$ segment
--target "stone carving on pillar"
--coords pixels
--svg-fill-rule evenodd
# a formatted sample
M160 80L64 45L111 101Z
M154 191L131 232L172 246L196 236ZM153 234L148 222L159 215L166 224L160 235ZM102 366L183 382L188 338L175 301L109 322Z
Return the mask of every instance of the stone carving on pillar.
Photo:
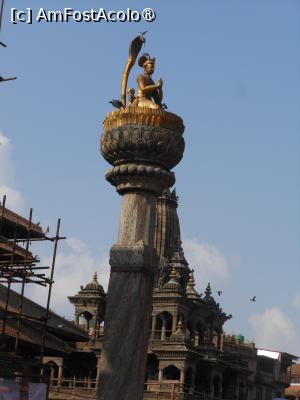
M106 174L106 178L122 197L122 201L118 240L111 248L110 257L111 273L108 290L106 306L105 324L97 399L103 400L142 400L143 394L152 300L153 284L158 271L154 244L156 212L156 198L175 183L175 177L171 169L178 164L183 155L184 147L183 131L184 127L182 119L173 113L167 112L162 108L161 99L157 99L158 91L162 97L162 79L153 85L151 78L154 68L153 58L143 55L138 62L144 67L144 76L138 76L139 93L136 102L132 90L130 90L130 101L126 108L126 88L129 72L133 66L144 41L141 34L130 43L129 56L122 79L122 101L112 101L121 108L110 113L104 118L100 147L101 154L112 167ZM153 101L154 107L150 106Z
M156 196L160 195L165 188L172 186L175 182L174 173L170 172L171 168L178 164L182 157L184 149L184 140L182 136L184 130L184 126L180 117L165 111L145 108L128 107L128 109L120 110L109 113L105 119L103 125L104 131L101 138L101 152L104 158L113 166L106 174L106 178L112 185L116 186L117 190L120 194L129 190L147 190L155 193Z

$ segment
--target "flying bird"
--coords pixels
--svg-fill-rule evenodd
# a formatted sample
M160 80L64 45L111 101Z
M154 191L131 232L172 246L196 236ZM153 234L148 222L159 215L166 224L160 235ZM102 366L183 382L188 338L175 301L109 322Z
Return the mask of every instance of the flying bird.
M4 43L0 41L0 45L4 47L7 47Z
M112 100L108 102L113 105L113 107L120 109L123 108L123 109L125 108L123 104L120 100Z
M9 80L13 80L18 79L16 77L2 78L4 77L0 76L0 82L9 81Z
M250 301L255 302L256 300L256 296L252 296L254 297L250 298Z
M217 291L217 293L219 296L224 292L221 291Z

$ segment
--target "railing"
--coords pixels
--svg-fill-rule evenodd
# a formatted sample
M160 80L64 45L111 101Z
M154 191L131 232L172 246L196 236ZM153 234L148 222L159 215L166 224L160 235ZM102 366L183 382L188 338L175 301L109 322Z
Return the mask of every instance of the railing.
M103 338L104 332L104 328L102 325L101 327L96 329L92 328L89 328L88 331L87 331L90 338L98 339L99 340Z
M144 385L144 400L221 400L220 398L201 392L197 391L191 387L181 384L177 381L147 381ZM79 399L84 399L88 398L91 399L96 397L96 389L97 387L95 379L52 379L50 383L50 398L59 397L59 395L69 395Z
M55 378L57 379L52 379L50 382L50 387L61 387L72 388L91 389L95 389L96 387L96 379L91 379L87 378L83 379L67 379L63 378L61 379Z
M67 399L69 395L74 399L82 400L85 399L94 399L96 396L96 380L87 378L83 379L68 379L62 378L64 379L53 379L50 381L49 394L49 399L54 398L60 398L62 397Z
M219 397L215 397L211 395L201 392L199 392L191 387L185 385L178 382L162 381L161 382L155 381L149 381L145 382L144 389L144 400L153 400L151 399L160 400L221 400ZM223 400L227 399L222 399Z
M159 341L168 340L168 339L172 334L173 331L171 330L166 329L163 334L162 330L150 330L150 335L151 339L155 341Z

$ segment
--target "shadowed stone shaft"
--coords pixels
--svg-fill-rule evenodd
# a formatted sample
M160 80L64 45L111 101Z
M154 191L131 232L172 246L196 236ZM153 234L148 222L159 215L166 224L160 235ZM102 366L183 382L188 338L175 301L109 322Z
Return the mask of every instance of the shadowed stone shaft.
M143 398L143 385L145 377L145 371L148 339L152 300L153 280L153 268L151 264L153 260L153 247L155 223L155 196L150 193L128 193L124 195L120 223L118 243L111 248L111 259L112 271L109 283L107 304L105 320L105 337L103 345L101 364L100 399L120 400L118 399L139 400ZM130 272L136 266L139 270ZM127 271L122 273L122 267ZM114 270L114 266L120 269Z
M154 246L156 211L156 199L166 189L173 185L175 181L174 174L170 171L182 158L184 143L182 136L184 128L182 121L178 116L164 111L130 107L126 109L109 113L103 124L104 130L101 139L101 154L113 167L106 173L106 178L123 197L119 227L118 242L112 246L110 253L111 273L108 290L105 319L105 326L100 365L100 372L97 398L101 400L143 400L143 395L152 301L154 278L157 271L157 259Z

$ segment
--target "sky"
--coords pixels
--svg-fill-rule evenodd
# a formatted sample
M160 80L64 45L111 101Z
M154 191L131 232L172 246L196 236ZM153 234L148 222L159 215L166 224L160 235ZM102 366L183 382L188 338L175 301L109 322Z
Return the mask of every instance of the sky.
M161 76L164 81L164 100L170 110L184 119L186 147L183 160L175 169L183 247L190 267L194 269L198 292L203 292L210 281L215 296L225 311L234 317L223 326L228 333L239 333L263 348L289 352L300 356L300 246L300 179L300 113L300 3L296 0L192 0L188 2L144 0L135 1L57 0L6 0L0 41L7 43L7 49L1 48L0 76L17 76L17 80L0 84L0 194L6 193L9 207L25 215L34 207L34 219L54 231L57 218L62 218L62 233L68 238L59 246L51 308L71 319L74 310L65 296L77 293L80 286L89 282L96 270L105 289L109 278L108 257L110 246L116 241L121 198L104 178L108 165L98 152L103 118L112 108L108 101L120 98L121 75L127 60L129 43L139 32L147 31L144 51L156 57L155 81ZM28 6L35 17L39 9L60 10L67 6L79 11L102 7L106 10L141 10L150 6L156 13L156 21L124 22L10 23L11 7L21 11ZM40 302L47 297L32 286L26 289L26 295ZM42 261L49 262L50 249L38 248ZM136 65L130 75L129 86L136 86L135 77L140 71ZM258 297L255 303L248 301L254 294ZM220 298L216 293L217 289L224 291Z

